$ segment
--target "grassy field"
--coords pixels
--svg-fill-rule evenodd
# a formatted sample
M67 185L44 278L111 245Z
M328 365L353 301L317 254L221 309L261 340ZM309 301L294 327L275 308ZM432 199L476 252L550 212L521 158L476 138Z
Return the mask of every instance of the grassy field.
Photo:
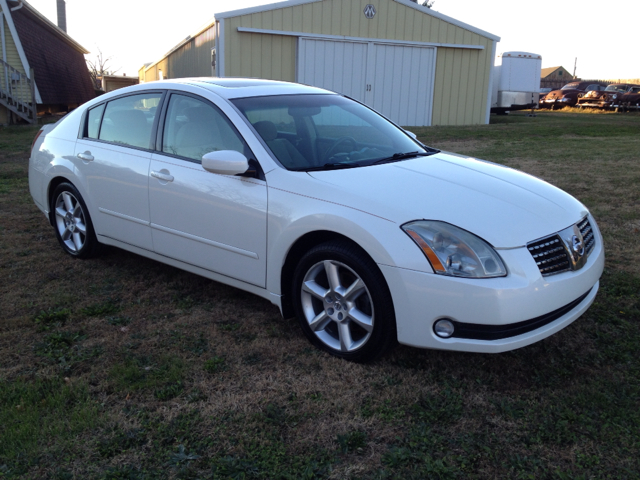
M531 119L522 114L492 118L491 126L416 128L419 138L432 146L491 160L527 171L567 190L588 206L597 219L605 239L607 262L597 300L587 313L568 328L539 343L517 351L496 355L437 352L400 346L374 364L354 365L322 354L309 345L293 319L282 320L276 307L252 295L113 248L97 259L82 262L63 255L52 229L29 197L27 175L28 151L36 129L21 127L0 128L0 478L69 479L313 479L640 479L640 114L600 115L548 112Z

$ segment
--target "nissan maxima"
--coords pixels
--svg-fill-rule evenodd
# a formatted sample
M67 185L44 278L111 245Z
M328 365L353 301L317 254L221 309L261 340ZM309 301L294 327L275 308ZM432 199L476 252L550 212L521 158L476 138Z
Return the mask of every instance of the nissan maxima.
M361 362L377 358L397 342L410 346L447 350L494 353L523 347L548 337L579 318L595 299L604 263L603 241L595 220L584 205L565 192L533 176L489 162L445 152L424 145L413 135L364 105L334 92L291 83L246 79L199 78L153 82L117 90L90 101L38 133L30 156L29 187L33 199L52 226L64 252L82 260L99 254L103 245L114 246L259 295L278 306L285 318L295 316L309 341L334 356Z

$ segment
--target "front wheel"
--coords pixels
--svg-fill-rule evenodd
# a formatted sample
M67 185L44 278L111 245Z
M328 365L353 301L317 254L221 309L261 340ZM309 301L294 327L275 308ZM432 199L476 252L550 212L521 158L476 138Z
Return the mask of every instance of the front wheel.
M78 190L71 183L62 183L56 187L52 197L51 209L56 236L63 250L74 257L83 258L89 258L97 255L100 249L87 208Z
M371 361L381 355L397 342L394 310L391 296L383 276L374 262L358 247L342 241L333 241L316 246L302 257L294 273L293 292L296 314L304 333L313 344L335 356L357 362Z

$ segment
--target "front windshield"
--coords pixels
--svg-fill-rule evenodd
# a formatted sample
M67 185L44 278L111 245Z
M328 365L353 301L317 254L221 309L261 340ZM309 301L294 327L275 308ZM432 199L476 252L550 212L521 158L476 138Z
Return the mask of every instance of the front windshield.
M605 91L610 92L619 92L623 93L626 91L626 87L622 85L610 85L606 87Z
M568 84L562 87L561 90L571 90L578 89L580 84L578 83L570 83L572 84Z
M424 148L401 130L365 106L344 97L332 94L284 95L236 99L231 100L253 126L282 165L287 169L302 171L363 166L429 154L432 150Z

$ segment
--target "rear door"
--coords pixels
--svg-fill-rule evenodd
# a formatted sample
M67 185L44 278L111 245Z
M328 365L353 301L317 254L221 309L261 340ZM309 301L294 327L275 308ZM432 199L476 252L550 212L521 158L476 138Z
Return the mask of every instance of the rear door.
M153 134L157 110L163 96L161 91L120 97L92 108L87 114L87 122L82 137L76 142L75 155L80 174L84 175L89 195L99 213L92 219L97 234L118 240L137 247L152 250L148 193L148 176Z

